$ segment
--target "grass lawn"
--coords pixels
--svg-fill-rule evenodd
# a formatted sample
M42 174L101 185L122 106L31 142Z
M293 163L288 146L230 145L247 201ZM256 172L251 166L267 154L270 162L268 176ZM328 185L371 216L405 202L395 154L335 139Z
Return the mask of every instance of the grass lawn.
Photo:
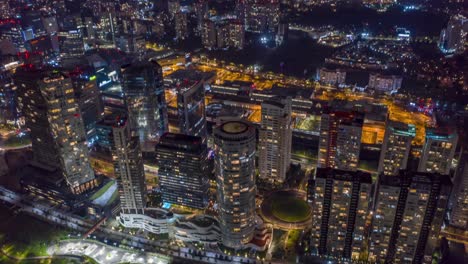
M102 188L92 195L90 199L93 200L97 199L99 197L105 193L114 183L114 181L109 181L107 184L102 187Z
M108 201L106 205L106 206L110 205L119 197L119 193L117 189L112 195L110 199Z
M283 221L290 222L298 222L305 221L309 217L311 210L308 204L304 201L298 198L294 197L276 197L272 202L272 214L279 219Z
M23 213L15 214L4 205L0 205L0 244L3 251L9 255L20 258L24 257L43 256L47 256L47 248L50 242L65 237L66 232L62 229L53 226Z
M31 144L31 140L29 137L25 136L21 137L17 136L10 136L4 141L4 145L7 147L18 147L27 145Z

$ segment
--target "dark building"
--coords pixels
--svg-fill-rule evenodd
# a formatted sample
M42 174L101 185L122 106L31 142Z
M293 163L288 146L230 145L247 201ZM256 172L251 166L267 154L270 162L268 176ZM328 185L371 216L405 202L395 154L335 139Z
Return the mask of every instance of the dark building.
M398 263L429 263L433 253L439 242L439 233L442 225L452 186L449 177L438 174L405 171L401 170L397 176L386 176L382 175L379 179L376 194L375 208L369 245L369 261L373 262Z
M156 160L159 168L158 172L163 201L168 203L202 209L206 206L208 199L209 178L208 177L209 170L208 161L208 153L206 144L203 144L202 138L188 135L170 133L166 133L161 137L156 149Z
M317 250L319 255L331 255L339 258L354 259L359 258L364 246L365 227L366 219L370 205L372 182L371 174L360 171L347 171L328 168L317 168L316 179L309 187L309 199L312 205L312 212L313 216L311 245L313 249Z
M189 81L178 84L177 102L178 124L180 133L183 134L201 137L204 143L206 143L207 132L206 131L205 92L203 82L199 81Z
M166 103L165 99L163 81L162 68L156 61L141 61L136 63L125 65L121 69L123 78L122 85L129 111L130 116L133 124L137 130L143 150L146 151L147 149L145 142L154 141L166 131L168 126L167 119Z

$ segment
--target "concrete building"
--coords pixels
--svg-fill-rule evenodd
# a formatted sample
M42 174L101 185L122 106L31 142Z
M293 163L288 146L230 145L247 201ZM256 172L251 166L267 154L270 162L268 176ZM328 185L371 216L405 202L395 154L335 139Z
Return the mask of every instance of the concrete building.
M346 71L344 71L340 69L333 70L325 68L321 68L317 70L317 80L322 83L325 84L336 86L343 84L345 84L346 75Z
M419 172L439 173L443 175L449 175L456 148L458 140L458 135L456 131L451 131L447 128L439 128L437 129L426 129L426 136L424 145L420 159L418 169Z
M374 74L370 74L369 77L368 88L371 89L375 90L375 91L389 94L397 92L401 87L402 83L402 76L392 75Z
M156 141L158 137L162 135L168 128L168 123L164 88L162 70L161 66L156 61L142 61L131 64L122 66L122 88L132 121L132 125L137 129L138 135L143 151L153 151L153 145L146 143Z
M383 143L382 145L379 162L378 173L391 176L393 175L397 175L399 171L407 168L408 159L411 147L411 143L416 134L416 129L414 125L405 124L405 123L389 121L387 125Z
M221 230L218 221L214 217L207 215L198 215L188 219L177 219L174 224L174 238L179 241L191 243L202 243L206 245L217 245L221 240Z
M206 145L202 143L202 138L180 134L166 133L161 137L156 147L156 161L158 168L159 183L161 190L163 202L200 209L204 209L208 202L209 175L208 156L208 151Z
M34 161L37 166L60 170L72 194L79 194L95 187L96 183L94 172L89 164L84 125L74 94L70 77L57 70L41 70L26 66L17 70L14 80L17 87L19 106L23 113L26 121L26 126L31 130L32 145Z
M312 185L308 186L311 199L313 220L312 221L312 228L311 245L312 249L320 255L330 255L338 258L353 259L357 259L360 255L364 246L366 218L368 216L370 204L372 183L372 179L369 173L358 171L353 172L333 169L329 168L317 168L316 178Z
M369 242L369 261L373 263L431 263L432 254L439 243L438 239L452 186L449 178L443 175L405 171L401 171L398 175L392 176L382 175L379 180L376 192L376 201Z
M261 126L259 132L259 145L258 149L259 153L259 175L262 179L271 183L283 183L286 177L286 174L289 169L291 156L292 132L292 121L291 116L292 112L291 105L291 98L289 97L284 99L276 98L264 101L261 106Z
M222 243L226 246L232 248L242 248L252 240L255 228L255 197L256 193L255 176L255 163L256 135L255 128L249 124L243 121L229 121L222 124L214 129L215 173L217 184L217 201L219 212L220 225L222 234Z
M318 168L332 168L344 170L356 170L359 160L359 156L361 143L362 129L364 118L362 114L354 112L347 112L334 111L322 114L320 128L318 163Z

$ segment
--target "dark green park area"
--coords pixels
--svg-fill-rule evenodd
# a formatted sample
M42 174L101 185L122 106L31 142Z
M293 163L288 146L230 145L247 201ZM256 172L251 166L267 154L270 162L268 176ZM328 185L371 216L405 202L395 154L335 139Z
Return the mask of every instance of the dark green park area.
M50 243L66 236L66 230L54 226L23 213L12 210L11 206L3 204L0 204L0 248L2 253L0 255L0 263L38 263L38 261L28 260L26 258L41 256L48 256L46 251ZM64 260L49 260L43 263L72 263ZM23 260L13 260L4 254Z
M272 209L272 214L277 218L283 221L292 223L305 221L310 216L311 210L308 204L304 201L296 197L292 196L287 196L285 197L277 195L279 196L273 196L271 201Z

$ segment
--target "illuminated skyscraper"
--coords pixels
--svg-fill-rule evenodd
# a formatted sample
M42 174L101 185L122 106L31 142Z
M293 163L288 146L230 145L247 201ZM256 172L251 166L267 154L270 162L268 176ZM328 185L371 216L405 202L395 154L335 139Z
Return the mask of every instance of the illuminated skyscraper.
M26 120L26 125L31 131L32 144L34 160L39 166L45 166L59 169L72 193L79 194L96 186L95 175L89 164L84 125L74 94L71 78L58 70L41 70L29 69L25 68L18 70L14 78L18 91L18 101Z
M178 85L177 98L177 109L179 133L188 135L201 137L204 143L206 143L207 131L206 132L205 92L203 82L199 81L185 81Z
M329 167L344 170L356 170L359 161L359 157L363 122L364 118L362 114L351 112L336 112L323 113L321 119L319 144L318 163L318 168L325 168Z
M369 261L373 263L424 263L429 263L435 248L439 245L438 237L442 225L452 186L449 177L443 176L445 175L404 171L400 171L399 175L391 176L382 175L379 179L376 196L375 208L369 242Z
M371 195L372 179L370 174L359 171L346 171L327 168L317 168L315 183L310 188L309 192L311 197L313 221L312 222L312 230L311 247L321 255L331 255L340 258L353 259L358 258L364 245L366 217L368 216Z
M148 142L154 141L166 131L168 126L166 105L163 82L162 68L156 61L142 61L128 65L122 66L122 73L123 77L122 86L126 99L132 123L136 128L144 151L148 151L148 148L152 148L151 144L145 144Z
M139 143L138 137L133 135L129 118L124 114L117 116L113 125L111 134L112 150L112 155L114 166L114 171L118 185L120 197L121 214L144 214L144 210L146 206L146 191L144 169L142 154Z
M451 131L448 129L438 128L440 129L426 129L426 136L424 145L418 168L418 172L424 172L439 173L447 176L450 172L451 166L458 140L458 135L455 131Z
M287 171L289 170L291 155L292 134L291 113L291 98L289 97L285 99L276 98L262 102L261 119L261 127L259 131L259 168L260 178L273 183L281 183L285 180Z
M208 153L206 145L202 143L202 138L180 134L166 133L161 137L156 149L156 161L158 168L158 174L163 202L196 208L203 209L206 205L208 201L208 191L209 185L208 172Z
M387 125L383 143L382 146L378 170L379 173L383 173L385 175L398 175L399 170L406 169L412 141L415 136L416 131L414 125L409 125L404 123L398 122L394 122L390 121Z
M222 124L214 129L215 163L215 174L217 182L217 200L219 211L220 224L222 233L222 243L226 246L233 248L241 248L250 241L253 237L255 226L255 197L256 193L255 176L255 163L256 135L255 128L249 124L242 121L229 121Z

